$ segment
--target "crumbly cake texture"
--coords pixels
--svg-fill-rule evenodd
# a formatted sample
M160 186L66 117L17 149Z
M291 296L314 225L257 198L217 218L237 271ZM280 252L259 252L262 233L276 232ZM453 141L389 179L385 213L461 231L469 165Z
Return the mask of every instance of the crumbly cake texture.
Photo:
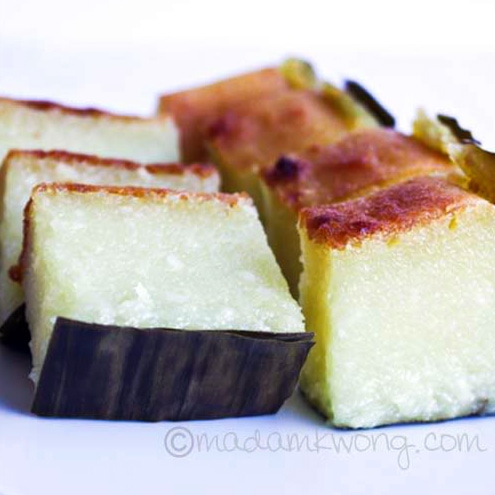
M213 166L200 164L186 165L172 163L143 165L125 160L105 159L90 155L75 154L62 151L26 151L12 150L7 156L0 170L0 325L24 302L21 286L9 277L9 269L17 263L22 247L23 210L35 185L45 182L75 182L99 185L158 187L180 190L214 192L219 190L219 174Z
M294 295L297 296L297 288L301 271L299 237L296 226L298 213L303 207L329 204L360 195L366 195L386 186L421 175L433 175L446 176L454 173L455 168L447 156L431 148L414 138L389 129L376 128L357 130L347 134L340 140L327 146L313 146L301 153L285 155L263 173L262 189L265 218L265 226L270 244Z
M144 328L157 327L203 330L248 330L286 332L302 332L304 325L300 309L290 296L284 279L266 242L266 238L251 199L244 195L188 193L152 189L85 186L74 185L40 185L35 188L25 214L25 232L20 274L26 298L26 312L32 336L33 369L32 378L37 381L56 316L87 322Z
M170 117L165 115L149 119L117 115L94 109L80 109L68 107L53 102L16 100L0 97L0 160L2 160L10 149L62 149L79 153L89 153L105 157L112 157L133 160L145 163L179 161L178 132Z
M302 305L308 327L316 333L316 344L302 372L301 387L307 399L338 427L364 428L393 423L436 420L495 412L495 326L492 315L495 302L495 248L492 241L495 231L495 207L486 201L438 178L417 178L363 198L332 206L303 209L299 222L304 268L300 286Z

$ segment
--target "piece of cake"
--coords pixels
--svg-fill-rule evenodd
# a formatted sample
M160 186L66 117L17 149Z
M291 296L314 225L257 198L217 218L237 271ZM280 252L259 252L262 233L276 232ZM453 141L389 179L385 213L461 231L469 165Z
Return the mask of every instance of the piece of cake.
M113 371L105 379L118 380L118 387L133 386L132 379L150 384L164 373L170 375L188 413L183 416L181 406L175 413L169 409L160 418L185 419L217 416L216 402L223 403L223 415L229 415L230 402L244 414L274 412L281 404L280 400L261 409L249 407L261 393L279 397L279 387L283 385L285 399L296 382L300 367L311 344L306 337L300 308L290 295L285 281L269 248L255 208L248 196L176 192L156 189L124 188L53 184L36 186L25 214L25 233L20 275L26 297L26 312L32 336L33 380L39 383L37 404L64 384L44 377L45 356L49 364L47 376L60 375L63 370L53 371L58 353L68 348L63 343L65 323L61 322L60 336L51 338L55 323L62 318L110 327L107 343L99 341L93 369L75 375L82 389L91 395L89 376L103 375L107 360L118 367L134 337L124 329L130 327L144 336L147 328L180 330L181 339L195 339L183 333L205 330L211 332L254 331L255 348L249 333L238 335L228 347L205 355L195 347L173 351L174 359L179 358L180 369L167 368L167 356L145 354L135 369L124 370L127 382ZM233 376L228 364L233 359L239 364L248 363L247 376L275 367L274 373L257 382L247 382L241 396L225 397L222 386L231 387L239 377ZM65 404L78 409L82 416L99 416L84 396L78 404ZM191 397L203 387L219 392L202 399L207 403L190 405ZM142 336L131 350L135 359L148 341ZM78 366L79 360L64 354L61 362L68 366ZM140 420L154 417L143 403ZM54 411L45 405L34 410L46 415ZM264 341L275 353L264 358ZM129 417L127 412L115 412L104 417ZM171 393L148 386L148 394ZM210 367L214 370L219 384L211 383ZM55 413L72 415L71 411L57 407ZM52 361L48 355L51 341L55 341ZM113 401L112 397L99 397L98 401ZM81 341L74 349L83 349L85 344ZM86 353L80 360L90 359Z
M296 228L298 213L304 207L328 204L341 201L352 196L363 195L396 182L420 175L451 175L455 169L447 156L427 146L415 138L407 136L390 129L377 128L359 130L349 133L336 143L326 146L314 146L299 154L286 155L279 159L274 166L263 173L262 189L265 217L265 227L270 245L289 284L292 294L297 297L299 277L301 272L299 235Z
M364 127L375 127L382 124L393 125L393 118L356 83L351 84L351 88L359 88L369 97L363 103L355 96L356 92L346 91L318 80L309 64L296 60L289 60L277 69L269 69L222 81L217 84L162 97L160 104L160 109L171 114L177 119L181 134L183 157L187 160L206 156L207 151L221 172L223 189L228 192L246 191L253 198L263 220L263 214L259 178L259 172L268 167L282 154L301 151L313 144L329 144L353 129Z
M129 161L99 158L94 156L76 154L60 151L45 152L41 151L13 151L9 153L0 170L0 325L4 323L23 302L22 288L9 277L9 269L17 263L22 247L22 226L23 210L35 185L45 182L73 182L100 185L156 187L202 192L217 192L219 188L219 174L213 166L205 165L154 164L145 166Z
M261 197L259 173L271 165L281 154L301 151L314 144L327 144L337 140L349 131L344 119L321 97L310 90L286 90L286 91L257 98L255 102L249 101L231 108L212 126L208 140L212 161L218 166L222 176L222 183L225 191L246 191L252 196L259 210L263 211Z
M118 115L90 108L86 109L71 108L50 102L38 101L25 101L0 98L0 163L10 149L61 149L74 152L91 154L107 157L127 159L145 163L168 162L178 161L178 132L170 117L166 115L150 119Z
M205 139L213 122L233 105L247 99L256 99L266 94L274 93L288 88L288 82L280 71L275 68L268 68L234 77L205 86L162 96L159 102L159 113L173 116L180 130L181 155L183 160L187 162L203 161L208 159L208 151L205 146Z
M394 423L440 420L462 416L493 413L495 409L495 322L492 315L495 304L495 206L479 197L439 178L423 177L393 186L366 197L331 206L302 209L299 222L304 270L301 280L301 301L308 328L315 332L316 344L302 373L301 386L306 398L338 427L365 428Z

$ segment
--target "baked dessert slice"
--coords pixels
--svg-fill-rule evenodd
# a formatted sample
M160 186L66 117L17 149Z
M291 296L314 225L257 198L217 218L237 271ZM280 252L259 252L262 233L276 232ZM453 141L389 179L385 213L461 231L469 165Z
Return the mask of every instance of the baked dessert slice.
M99 158L94 156L69 153L62 151L23 151L13 150L7 156L0 170L0 325L4 323L23 302L23 295L20 285L12 280L9 274L10 268L17 263L22 247L22 238L23 210L29 198L33 187L44 182L73 182L100 185L156 187L192 191L217 192L219 188L219 174L213 166L203 165L157 164L145 166L134 162L120 160Z
M391 129L376 128L357 130L347 134L337 142L327 146L312 146L303 153L284 155L269 169L262 174L262 189L265 217L265 227L270 245L285 276L288 281L293 295L297 296L299 278L301 271L299 235L296 228L298 212L305 207L335 203L357 195L365 195L396 182L403 181L415 176L428 175L451 175L457 170L447 156L423 143L414 137L404 135Z
M232 106L244 100L254 100L264 95L278 92L288 88L288 83L282 72L275 68L268 68L233 77L201 87L161 96L159 103L159 114L172 115L177 123L180 130L180 144L182 159L187 162L203 161L208 159L208 151L205 145L205 139L209 132L210 127L218 117L224 114Z
M266 242L266 238L251 200L247 196L177 192L168 190L51 184L36 186L26 210L24 248L21 260L22 283L26 297L27 317L32 335L33 370L31 377L38 385L34 411L38 413L140 419L188 419L273 412L281 406L280 388L285 399L295 385L302 364L310 346L299 307L289 294L286 283ZM76 404L65 403L61 410L56 399L64 398L62 380L43 377L60 376L67 365L83 396ZM64 318L93 325L92 337L82 328L77 346L63 340L66 328L73 328ZM138 383L142 394L148 398L138 412L119 405L123 393L132 405L132 392L124 392ZM187 345L169 349L164 356L151 350L167 343L166 329L173 329ZM105 382L110 396L93 395L91 380L97 376ZM197 347L203 330L217 347L213 354ZM147 406L163 393L173 395L154 405L165 412L157 416ZM108 414L99 409L102 403L114 401L116 409ZM261 407L250 407L265 394L273 398ZM155 385L163 379L171 380L172 391ZM219 339L236 337L226 348L218 347ZM205 388L209 395L198 403L193 398ZM266 365L274 373L259 379ZM170 409L166 401L184 400ZM233 385L247 379L238 391ZM57 319L61 320L54 338L54 327ZM177 369L170 365L172 357L177 361ZM124 360L133 369L121 368ZM189 333L198 331L200 337L191 337ZM142 353L144 345L153 355ZM147 329L156 329L147 338ZM73 356L67 346L80 357ZM91 369L83 370L91 362Z
M118 115L90 108L84 109L73 108L50 102L38 101L26 101L0 98L0 163L10 149L61 149L69 151L138 161L143 163L172 162L178 160L178 132L170 117L166 115L149 119Z
M319 81L308 63L291 59L278 68L268 69L225 80L213 85L163 97L160 102L160 109L173 115L177 119L181 133L183 157L187 160L203 158L209 154L221 171L223 188L228 192L245 191L249 193L263 216L259 179L259 172L268 167L283 153L298 152L313 144L327 144L336 140L352 129L363 127L375 127L382 124L393 125L393 120L388 113L365 92L368 98L362 98L364 91L342 90L330 84ZM348 88L361 88L355 83L348 83Z
M260 97L255 101L246 101L231 108L211 126L208 142L212 160L221 171L223 188L228 191L245 191L249 193L262 213L263 212L259 174L273 163L281 154L301 151L314 144L327 144L339 139L349 131L344 119L319 95L312 90L296 89L289 89L285 91Z
M393 186L366 197L331 206L302 209L299 222L304 270L301 281L301 301L308 328L316 333L316 344L302 373L301 386L306 398L338 427L365 428L394 423L440 420L462 416L493 413L495 409L495 324L492 314L495 303L495 206L476 195L438 178L423 177Z

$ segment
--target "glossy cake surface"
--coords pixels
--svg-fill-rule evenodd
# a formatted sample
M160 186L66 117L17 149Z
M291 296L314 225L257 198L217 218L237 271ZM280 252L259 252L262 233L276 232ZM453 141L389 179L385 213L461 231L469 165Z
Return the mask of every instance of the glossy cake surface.
M305 329L299 307L290 296L285 282L269 248L255 209L250 199L243 195L199 194L136 188L99 188L94 186L55 185L36 187L26 214L25 241L21 272L27 305L27 316L33 338L31 345L34 359L33 379L37 379L56 316L68 317L81 321L143 328L160 327L201 330L230 329L284 332L299 332Z
M155 164L145 166L131 161L98 158L94 156L76 154L60 151L45 152L41 151L11 151L5 159L0 172L0 324L4 322L23 301L21 286L9 278L9 269L17 263L22 248L22 225L23 211L34 185L45 182L75 182L99 185L158 187L193 191L216 192L219 188L219 175L213 166L204 165Z
M434 178L419 178L389 188L368 197L328 207L303 209L299 226L302 240L304 271L301 281L301 301L308 328L316 333L316 344L303 371L301 386L308 400L337 426L358 428L413 421L430 421L495 411L495 327L492 316L495 299L495 248L492 241L495 231L495 206L455 186Z

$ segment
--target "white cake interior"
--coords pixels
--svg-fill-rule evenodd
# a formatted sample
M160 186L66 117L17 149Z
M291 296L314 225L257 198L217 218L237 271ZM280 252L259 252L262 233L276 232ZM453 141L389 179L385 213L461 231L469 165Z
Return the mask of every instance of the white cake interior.
M303 370L302 387L307 397L338 426L357 428L400 422L437 420L479 413L495 413L495 230L495 207L481 199L476 204L425 225L419 225L395 238L392 242L375 237L364 241L360 246L349 245L343 251L312 242L302 230L302 245L305 267L301 283L301 299L309 330L315 331L317 344Z
M117 194L38 191L33 197L30 233L24 261L25 270L23 286L26 294L28 320L32 334L33 380L37 379L56 317L60 316L90 322L141 327L166 327L184 329L231 329L288 332L305 331L300 309L289 293L287 285L267 244L266 238L251 200L241 197L233 205L215 196L182 195L170 192L165 198L146 195L141 198Z
M217 192L219 188L219 173L202 174L194 172L194 168L186 169L179 173L173 167L154 167L154 174L144 167L133 169L120 164L110 165L92 158L73 157L66 160L58 158L56 152L53 157L37 158L35 154L18 152L9 155L0 172L0 326L23 302L22 287L9 277L9 269L17 263L22 248L23 228L23 210L35 185L45 182L74 182L99 185L158 187L192 191Z
M46 110L36 109L22 103L11 100L0 99L0 162L10 149L62 149L74 152L88 153L106 157L124 158L145 163L158 162L170 162L179 160L178 131L170 118L153 119L123 118L105 115L92 116L76 111L72 112L53 108Z

